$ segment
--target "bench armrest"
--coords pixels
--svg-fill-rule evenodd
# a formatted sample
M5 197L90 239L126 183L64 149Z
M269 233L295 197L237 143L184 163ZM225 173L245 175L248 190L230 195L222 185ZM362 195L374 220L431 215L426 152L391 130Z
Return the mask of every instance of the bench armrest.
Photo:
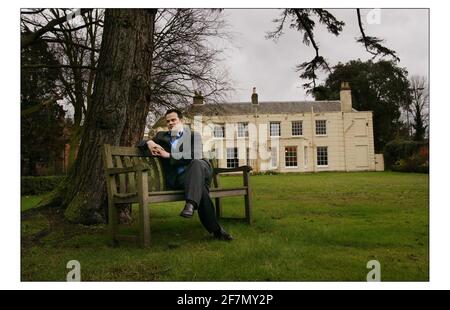
M241 166L234 168L215 168L213 169L215 174L233 172L247 172L252 171L252 167L247 165L243 166Z
M109 175L115 175L125 173L129 173L141 171L146 171L150 170L150 167L145 165L137 165L130 167L112 168L108 168L106 169L106 173Z

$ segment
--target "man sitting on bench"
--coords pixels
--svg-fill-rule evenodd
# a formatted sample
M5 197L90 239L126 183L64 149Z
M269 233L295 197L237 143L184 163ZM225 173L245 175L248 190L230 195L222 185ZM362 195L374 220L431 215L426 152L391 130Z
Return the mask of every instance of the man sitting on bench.
M180 214L182 217L189 218L193 216L194 210L198 210L199 217L202 224L208 232L213 234L216 239L228 241L234 239L219 224L217 220L213 203L209 195L209 189L212 179L213 170L209 161L203 158L203 148L200 133L191 131L189 127L183 125L183 119L182 112L177 109L170 109L164 114L169 131L159 131L154 138L148 141L141 143L140 146L147 146L152 155L161 157L164 171L166 178L166 185L168 189L177 190L184 189L186 203Z

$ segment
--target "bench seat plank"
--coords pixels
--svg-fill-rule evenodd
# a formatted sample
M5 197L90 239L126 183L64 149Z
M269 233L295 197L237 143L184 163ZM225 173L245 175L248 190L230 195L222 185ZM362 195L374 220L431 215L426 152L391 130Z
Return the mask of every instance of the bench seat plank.
M149 192L149 203L181 201L184 200L184 190L175 190L171 191ZM229 188L210 188L210 197L213 198L225 197L240 196L245 195L248 187L233 187ZM119 203L133 203L137 202L138 198L137 191L136 193L115 194L115 200Z

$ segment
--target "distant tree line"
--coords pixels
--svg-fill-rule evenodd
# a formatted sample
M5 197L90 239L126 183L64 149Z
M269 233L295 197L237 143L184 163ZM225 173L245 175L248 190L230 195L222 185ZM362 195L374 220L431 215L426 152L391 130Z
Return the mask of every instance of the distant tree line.
M391 141L397 139L423 141L428 137L428 117L429 113L428 86L425 78L416 76L409 78L406 68L398 67L395 61L381 60L374 62L370 60L364 62L360 60L353 60L344 64L340 63L336 65L326 79L324 83L312 89L312 93L316 100L339 100L340 81L349 81L351 86L353 107L357 110L364 111L373 111L374 137L375 148L376 152L382 152L386 144Z

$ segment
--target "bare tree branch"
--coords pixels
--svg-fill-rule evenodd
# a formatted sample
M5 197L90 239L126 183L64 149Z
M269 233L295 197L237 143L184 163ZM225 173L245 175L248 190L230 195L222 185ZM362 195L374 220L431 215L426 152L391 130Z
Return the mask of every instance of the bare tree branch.
M273 20L277 25L274 31L267 34L266 38L272 39L276 41L283 33L285 23L291 18L289 27L303 34L303 43L307 46L312 45L316 54L312 60L303 62L296 66L297 71L301 71L300 78L311 81L302 85L310 92L316 87L317 71L323 71L332 72L327 60L319 54L319 45L314 36L315 24L313 17L317 17L319 22L325 26L329 32L337 36L342 32L345 23L335 18L335 16L328 11L323 9L284 9L280 18ZM362 25L360 10L357 8L358 24L362 37L356 40L360 43L363 43L367 51L375 57L391 56L398 61L399 59L394 51L382 45L382 40L375 37L367 36Z
M312 45L316 54L313 59L297 65L296 70L302 72L300 78L312 81L302 85L306 88L316 87L317 71L323 71L332 72L325 58L320 55L319 46L314 36L315 23L311 16L317 16L320 23L326 26L329 32L335 35L339 35L343 28L344 22L338 20L330 13L326 10L322 9L284 9L280 18L274 20L274 22L278 24L275 31L268 33L266 37L271 39L278 40L283 33L284 25L289 17L291 18L290 24L290 28L294 29L304 34L302 41L306 46Z
M73 42L69 42L69 43L65 40L58 39L52 38L42 38L43 41L50 43L59 43L63 44L67 43L73 45L73 46L88 50L95 52L99 52L100 50L100 48L95 48L87 46Z
M91 66L87 66L79 65L81 66L69 65L63 65L65 64L55 65L38 64L35 64L31 65L22 65L21 68L24 69L29 69L48 68L62 68L81 69L85 69L96 70L96 67Z
M366 36L362 23L360 9L356 9L359 28L362 35L359 39L358 37L357 42L364 44L366 51L373 55L372 59L378 56L389 56L393 57L396 61L400 61L400 58L396 54L396 52L382 45L383 40L376 37Z
M209 45L208 40L212 38L228 40L229 36L226 32L226 24L222 19L219 11L195 9L165 9L159 11L156 18L155 40L152 69L152 104L157 111L168 106L182 107L191 103L194 92L198 90L202 92L207 101L215 102L224 97L225 93L231 89L227 76L219 66L222 49Z
M63 98L61 97L53 97L41 103L35 105L31 107L25 109L21 111L21 115L22 117L25 116L32 114L38 111L39 111L45 107L50 106L48 105L56 104L58 99L59 100Z
M24 15L31 14L38 14L45 10L46 9L31 9L30 11L22 10L21 11L21 15L24 14Z
M33 32L29 32L21 33L21 49L26 48L31 45L40 37L47 32L52 30L57 26L67 22L67 14L66 16L62 16L58 18L54 19L50 21L45 25L39 29ZM93 10L91 9L81 9L80 12L81 16L87 12Z

